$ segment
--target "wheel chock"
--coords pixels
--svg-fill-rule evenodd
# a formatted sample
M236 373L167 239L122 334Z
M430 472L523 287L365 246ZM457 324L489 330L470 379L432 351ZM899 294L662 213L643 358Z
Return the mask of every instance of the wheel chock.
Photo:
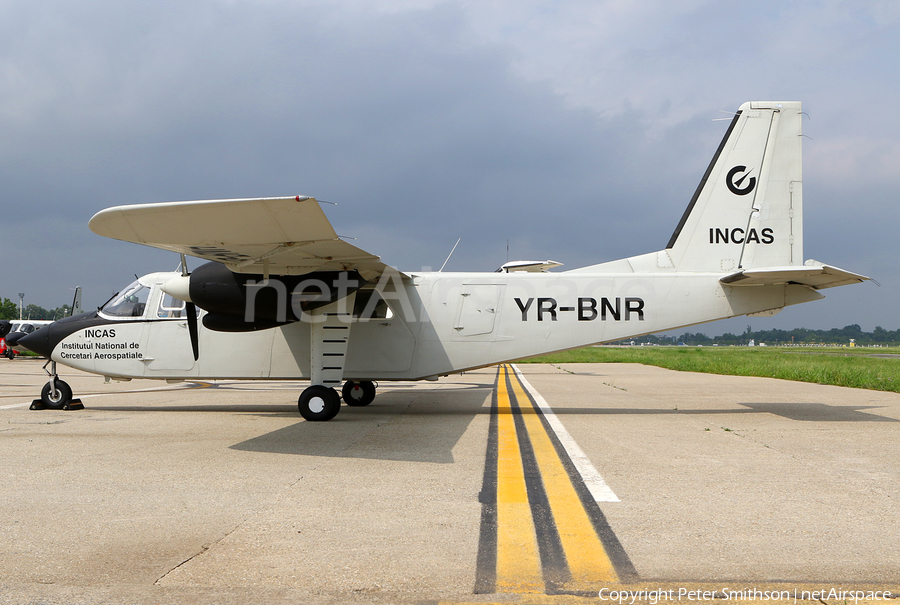
M82 410L85 408L80 398L75 398L68 404L60 408L67 411ZM29 408L31 410L44 410L48 408L43 403L41 399L34 399Z

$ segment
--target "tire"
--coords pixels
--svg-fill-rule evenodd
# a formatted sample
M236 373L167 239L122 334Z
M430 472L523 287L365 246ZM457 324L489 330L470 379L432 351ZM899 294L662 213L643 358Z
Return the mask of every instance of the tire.
M337 392L332 388L321 385L312 385L304 390L301 394L298 401L298 409L303 418L309 421L326 421L335 417L340 409L340 398Z
M52 387L51 382L46 383L42 389L41 394L41 401L46 408L55 409L61 409L72 402L72 391L70 386L64 381L57 380L56 384L57 398L52 397Z
M14 360L15 356L15 352L11 349L7 349L6 353L5 351L5 356L10 360Z
M376 387L372 381L348 381L344 385L342 389L342 397L345 403L349 406L366 406L374 401L376 394Z

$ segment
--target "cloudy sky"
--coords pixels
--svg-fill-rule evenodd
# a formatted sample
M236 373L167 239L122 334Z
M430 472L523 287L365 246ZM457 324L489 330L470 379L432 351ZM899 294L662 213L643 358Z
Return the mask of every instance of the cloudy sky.
M303 194L338 203L325 209L339 234L401 269L439 268L455 242L462 239L446 270L493 270L509 259L555 259L572 268L664 248L728 124L718 120L747 100L798 100L804 103L805 256L873 277L881 282L828 290L826 300L790 309L771 319L738 319L705 326L710 334L754 328L900 327L898 248L900 169L900 73L900 5L893 0L786 0L745 3L704 0L569 0L321 0L0 1L0 188L4 241L0 272L0 296L52 308L70 301L74 286L83 285L86 305L97 305L140 273L176 269L176 255L97 237L86 228L89 217L105 207L133 203Z

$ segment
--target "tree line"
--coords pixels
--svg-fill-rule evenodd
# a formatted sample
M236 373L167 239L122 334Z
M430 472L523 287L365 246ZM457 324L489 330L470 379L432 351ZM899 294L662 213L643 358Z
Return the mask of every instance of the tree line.
M852 340L858 345L900 346L900 329L891 331L878 326L871 332L863 331L859 324L852 324L841 328L832 328L828 330L818 330L803 328L797 328L790 330L773 329L769 330L752 330L750 326L741 334L726 333L718 336L711 337L701 333L686 332L679 336L650 335L619 342L626 345L632 342L665 345L676 345L681 344L697 346L711 346L748 345L752 339L756 345L764 344L770 346L805 345L848 345Z
M67 316L71 313L71 309L70 305L65 304L52 310L48 310L35 304L28 304L23 310L22 318L26 319L39 320L57 320ZM3 298L0 302L0 319L19 320L19 305L7 298Z

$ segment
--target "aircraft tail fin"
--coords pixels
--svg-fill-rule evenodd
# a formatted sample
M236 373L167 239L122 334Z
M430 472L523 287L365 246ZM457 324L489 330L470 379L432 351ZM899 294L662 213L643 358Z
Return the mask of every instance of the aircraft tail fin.
M666 249L673 265L680 271L737 271L749 268L803 266L802 233L802 185L801 104L797 102L749 102L742 105L733 118L723 139Z
M81 314L83 312L82 303L82 290L81 286L76 286L70 316Z

